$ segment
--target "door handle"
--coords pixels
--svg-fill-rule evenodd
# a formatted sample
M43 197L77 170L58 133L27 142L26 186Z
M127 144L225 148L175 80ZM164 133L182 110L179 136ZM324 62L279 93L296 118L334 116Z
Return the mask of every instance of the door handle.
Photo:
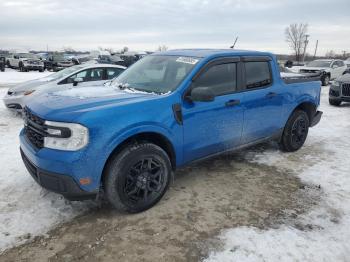
M268 98L272 98L277 96L277 93L273 92L269 92L266 96Z
M225 106L230 107L235 106L240 104L240 100L230 100L226 102L225 105Z

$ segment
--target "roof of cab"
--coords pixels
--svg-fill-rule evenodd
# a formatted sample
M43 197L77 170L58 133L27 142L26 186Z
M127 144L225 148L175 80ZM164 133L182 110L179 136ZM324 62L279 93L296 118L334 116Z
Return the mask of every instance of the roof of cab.
M272 54L267 52L253 51L246 50L228 49L179 49L175 50L172 50L154 53L153 55L167 55L180 56L201 57L201 58L218 55L218 56L229 55L229 56L236 55L264 55L271 56Z

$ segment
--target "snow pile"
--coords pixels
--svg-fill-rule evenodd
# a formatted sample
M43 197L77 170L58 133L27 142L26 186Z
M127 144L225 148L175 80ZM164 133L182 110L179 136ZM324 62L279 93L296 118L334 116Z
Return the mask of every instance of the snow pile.
M0 72L0 81L1 85L10 84L14 84L23 82L40 78L41 78L49 75L53 73L48 71L42 72L35 71L23 72L18 72L17 70L6 68L5 72Z
M303 227L298 229L292 225L284 225L276 229L261 230L251 227L234 228L223 233L220 237L224 243L224 247L222 251L211 253L207 261L279 261L348 261L350 253L350 134L350 104L339 107L332 107L328 105L328 88L324 88L322 94L321 109L325 112L319 125L310 130L307 142L301 150L294 153L286 154L273 150L258 153L250 152L254 157L254 161L277 167L283 170L293 170L304 182L320 185L324 193L323 200L308 213L298 218L296 222Z
M0 105L0 181L0 252L6 248L24 241L33 236L45 233L59 223L69 220L88 209L89 202L70 202L66 201L60 196L56 194L48 192L36 184L23 165L19 151L19 143L18 134L23 125L22 119L5 109L2 102ZM0 99L5 95L7 89L0 89Z

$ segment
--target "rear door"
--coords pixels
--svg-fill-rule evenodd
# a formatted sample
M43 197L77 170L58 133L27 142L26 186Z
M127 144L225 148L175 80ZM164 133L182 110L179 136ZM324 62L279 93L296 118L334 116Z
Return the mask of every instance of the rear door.
M243 109L240 103L242 94L238 92L238 87L240 82L239 65L239 58L233 58L229 59L222 59L213 61L203 68L199 74L192 82L190 90L200 87L208 87L215 93L215 100L210 102L197 102L184 100L182 111L183 115L184 143L184 160L186 162L230 149L240 144L243 120Z
M273 79L272 69L273 63L269 57L242 57L244 82L244 99L242 102L242 106L244 106L244 120L242 138L242 143L245 144L253 142L277 134L281 131L281 124L283 95L281 92L280 83Z

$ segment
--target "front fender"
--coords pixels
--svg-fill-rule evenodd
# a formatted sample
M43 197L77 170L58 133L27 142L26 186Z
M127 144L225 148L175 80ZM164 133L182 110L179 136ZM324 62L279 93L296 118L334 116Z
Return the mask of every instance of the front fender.
M115 149L122 143L131 137L139 134L146 133L155 133L161 135L169 140L173 147L176 155L176 160L177 164L182 163L182 149L181 145L182 141L182 137L180 132L176 132L177 136L172 129L157 123L143 123L140 125L136 125L128 126L124 128L118 132L113 136L111 138L107 143L105 149L106 147L106 153L105 162ZM178 131L180 130L175 130Z

